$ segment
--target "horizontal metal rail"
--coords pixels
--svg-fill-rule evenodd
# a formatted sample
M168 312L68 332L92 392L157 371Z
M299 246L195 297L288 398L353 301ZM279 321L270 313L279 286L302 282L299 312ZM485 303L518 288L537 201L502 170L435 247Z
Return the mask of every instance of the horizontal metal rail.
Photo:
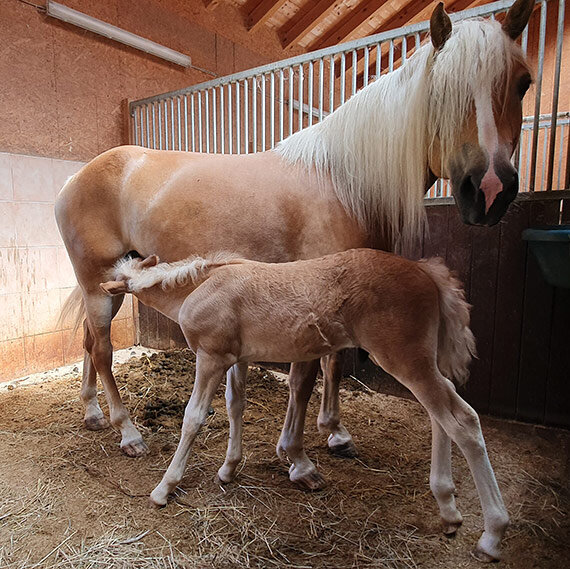
M397 68L417 50L429 31L429 22L425 21L341 44L180 89L131 102L129 106L132 138L135 144L157 149L244 154L268 150L289 135L320 121L374 79ZM570 162L569 153L570 115L568 108L558 112L563 37L565 0L538 0L534 17L538 22L538 42L533 41L532 52L527 54L536 66L534 115L523 120L520 142L513 159L520 171L521 191L537 191L562 189L569 178ZM493 17L506 11L515 0L502 0L450 15L453 21L473 17ZM450 186L446 181L438 180L426 195L432 198L450 197ZM548 84L554 85L554 92L544 92L543 87L544 56L547 51L553 57ZM558 9L557 30L547 29L548 10ZM528 28L520 39L524 53L529 51ZM547 43L556 33L555 48L546 50ZM541 108L552 109L552 113L541 114Z

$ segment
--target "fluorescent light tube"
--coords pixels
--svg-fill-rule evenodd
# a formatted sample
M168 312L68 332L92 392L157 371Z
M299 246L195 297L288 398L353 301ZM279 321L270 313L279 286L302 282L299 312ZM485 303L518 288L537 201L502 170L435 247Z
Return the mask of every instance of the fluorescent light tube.
M48 0L47 5L47 15L66 22L140 50L185 67L191 67L191 58L188 56L152 41L70 8L53 1Z

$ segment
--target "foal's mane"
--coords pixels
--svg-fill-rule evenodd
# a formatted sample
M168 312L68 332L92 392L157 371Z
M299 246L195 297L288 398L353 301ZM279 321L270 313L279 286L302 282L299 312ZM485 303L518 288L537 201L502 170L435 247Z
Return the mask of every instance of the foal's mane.
M440 139L443 161L465 122L474 111L474 95L482 90L495 97L509 78L514 61L525 62L521 50L502 30L498 21L471 19L455 24L451 35L441 50L435 53L431 43L425 44L400 68L379 78L364 88L320 123L294 134L279 144L277 150L289 163L300 163L316 171L319 180L330 176L337 198L371 235L381 230L406 242L415 239L422 229L425 215L423 201L428 175L428 153L436 137Z
M159 285L165 290L192 284L197 285L206 278L210 270L223 265L239 263L243 261L238 255L225 252L218 252L206 258L198 256L192 256L176 262L168 263L164 262L148 267L141 268L139 258L127 258L119 260L114 266L113 275L115 279L127 281L129 291L135 293Z

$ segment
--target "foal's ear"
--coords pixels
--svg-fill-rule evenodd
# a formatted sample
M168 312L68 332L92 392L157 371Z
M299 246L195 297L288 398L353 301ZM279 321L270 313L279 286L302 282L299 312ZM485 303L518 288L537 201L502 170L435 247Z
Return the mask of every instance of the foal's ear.
M159 262L159 257L156 255L151 255L143 259L140 263L140 268L148 268L154 266L156 266Z
M430 34L432 43L436 51L440 50L444 45L451 33L452 29L452 24L450 19L444 8L444 3L440 2L433 11L430 20Z
M535 0L516 0L507 13L502 27L503 31L512 39L515 40L521 35L529 20L534 8Z
M119 294L123 294L129 292L126 281L109 281L104 283L100 283L100 286L103 291L110 296Z

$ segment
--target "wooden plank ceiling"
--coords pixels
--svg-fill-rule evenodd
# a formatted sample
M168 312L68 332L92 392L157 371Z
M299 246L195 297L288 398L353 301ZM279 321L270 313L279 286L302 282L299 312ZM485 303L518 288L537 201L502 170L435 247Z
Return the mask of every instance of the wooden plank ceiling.
M243 24L248 30L253 31L265 26L276 32L284 49L294 48L298 51L311 51L429 19L432 10L440 0L203 0L206 7L210 9L228 4L237 6L243 17ZM450 13L488 3L492 0L445 0L446 10Z

